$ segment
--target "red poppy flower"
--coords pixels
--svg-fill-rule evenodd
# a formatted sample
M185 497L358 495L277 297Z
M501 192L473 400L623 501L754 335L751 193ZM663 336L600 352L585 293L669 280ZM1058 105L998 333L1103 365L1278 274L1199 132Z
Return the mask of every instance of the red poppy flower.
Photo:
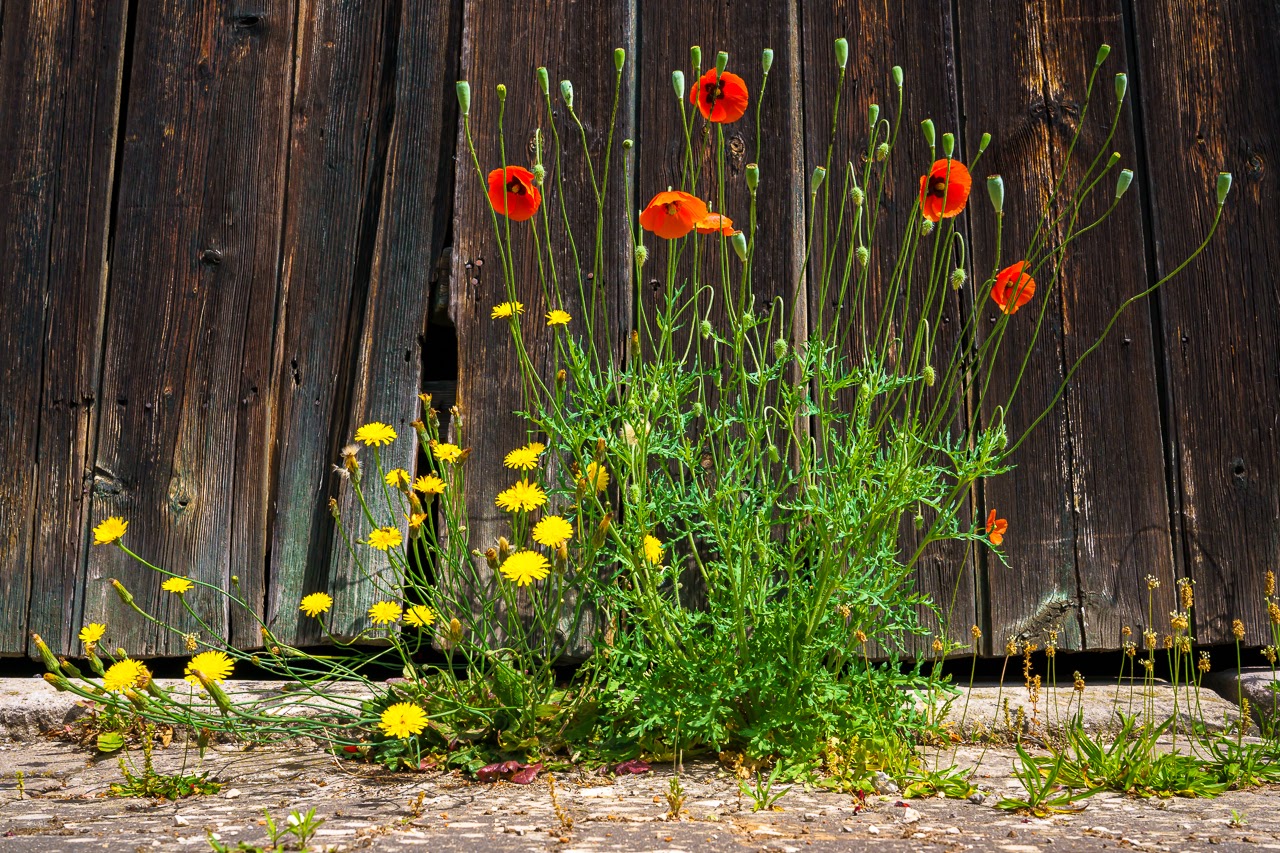
M719 233L729 237L738 232L730 218L719 213L709 213L695 224L697 232L703 234L710 234Z
M540 190L535 186L532 172L520 166L509 166L504 169L495 169L488 174L488 198L494 210L505 215L513 221L525 221L533 217L540 205L542 199Z
M697 106L704 118L712 122L729 123L739 120L745 113L749 102L749 95L744 79L737 75L729 72L721 72L717 78L717 70L713 67L701 77L690 92L690 102Z
M1008 521L1005 519L998 519L996 510L992 509L989 514L986 527L986 532L989 540L992 544L997 546L1001 545L1008 528Z
M642 227L665 239L675 239L686 236L702 220L708 216L706 205L701 200L685 192L668 190L657 194L641 214L639 218Z
M1024 271L1029 265L1026 261L1020 261L998 272L991 294L991 297L1005 314L1012 315L1033 298L1036 286L1033 278Z
M928 175L920 177L920 203L924 218L936 222L945 217L949 218L958 215L964 208L971 190L972 178L967 168L960 161L941 159L934 162Z

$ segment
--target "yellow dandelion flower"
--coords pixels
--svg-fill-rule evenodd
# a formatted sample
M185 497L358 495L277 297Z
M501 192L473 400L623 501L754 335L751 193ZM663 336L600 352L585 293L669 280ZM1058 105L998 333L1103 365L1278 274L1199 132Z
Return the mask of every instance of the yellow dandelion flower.
M572 320L571 316L565 311L557 309L549 312L546 316L548 326L565 326Z
M189 579L185 577L170 577L161 584L163 590L180 595L184 594L189 591L194 587L194 583Z
M82 628L78 635L80 640L86 645L98 643L105 634L106 628L105 624L95 623L90 623Z
M532 535L535 542L549 548L558 548L574 536L574 529L571 523L562 517L555 515L550 515L541 519L533 528Z
M395 440L397 435L394 429L385 423L377 422L372 422L359 427L355 434L355 440L369 446L381 446L389 444Z
M425 605L413 605L405 612L404 619L405 623L411 626L422 628L430 626L436 619L436 612L431 608Z
M524 470L533 470L538 464L542 446L530 444L509 452L504 459L504 466L511 469Z
M438 476L432 474L420 476L414 481L413 487L415 490L427 495L436 494L441 494L445 491L446 485L444 481Z
M145 665L138 661L126 658L115 663L104 672L103 683L104 689L108 691L120 691L134 687L143 688L148 684L151 678L151 674Z
M497 495L496 502L498 507L508 512L529 511L536 509L546 504L547 497L544 491L536 484L522 480Z
M525 445L535 453L540 455L542 453L546 450L545 444L535 441Z
M587 466L585 479L579 481L584 484L594 484L595 492L603 492L608 486L610 481L610 477L609 473L605 467L595 462L591 462Z
M112 543L121 538L126 532L128 522L119 517L109 517L93 528L95 545Z
M195 655L184 670L184 679L198 686L202 684L196 673L202 673L209 682L221 682L231 675L234 665L230 657L222 651L212 650Z
M378 602L371 606L368 611L368 616L374 624L388 624L397 621L401 616L403 612L401 607L397 603L384 601Z
M400 546L403 540L402 535L398 527L385 527L371 531L369 535L367 545L381 551L386 551L391 548Z
M414 704L408 703L396 703L384 710L380 719L379 726L387 737L404 739L422 732L427 726L427 716L422 708Z
M330 609L333 603L333 598L328 594L324 592L315 592L303 597L300 602L300 610L310 617L317 617L326 612Z
M384 479L388 486L396 487L407 486L410 481L410 477L407 471L401 468L396 468L387 472Z
M522 550L514 553L505 560L500 567L501 574L509 581L513 581L519 586L525 586L536 580L543 580L549 574L549 564L547 559L541 554L534 551Z
M644 539L644 553L646 558L651 564L658 565L662 564L664 548L663 543L658 539L651 535L646 535Z
M493 307L491 314L491 319L509 318L515 315L523 314L524 308L523 303L510 301L501 303Z
M434 458L440 462L453 463L458 462L462 457L462 449L453 444L434 442L431 447Z

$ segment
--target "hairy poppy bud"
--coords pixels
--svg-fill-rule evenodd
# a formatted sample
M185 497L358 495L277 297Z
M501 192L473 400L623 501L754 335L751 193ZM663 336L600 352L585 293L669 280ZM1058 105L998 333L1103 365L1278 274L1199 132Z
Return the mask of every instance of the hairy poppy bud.
M854 186L851 191L852 200L855 206L860 207L864 203L865 197L865 193L860 187Z
M717 54L716 62L715 66L718 74L723 74L726 68L729 57L728 53L724 51L719 51Z
M1111 49L1110 45L1103 43L1098 49L1095 60L1095 66L1099 66L1105 61L1109 54Z
M842 71L846 68L848 57L848 43L846 39L842 37L835 40L835 56L837 65Z
M967 273L965 269L961 268L954 268L950 275L950 283L953 290L960 290L967 279Z
M469 116L470 102L471 93L469 83L465 80L456 82L456 92L460 110L462 116L465 117Z
M780 361L786 358L789 348L788 342L782 338L777 338L773 344L773 351L775 359Z
M1134 175L1133 170L1125 169L1118 174L1115 193L1115 200L1119 201L1128 189L1132 182Z
M541 66L536 69L536 75L539 88L544 97L549 94L549 74L546 66Z
M762 52L761 62L763 74L768 75L774 60L774 51L770 48L765 48Z
M642 267L648 258L648 250L646 246L642 245L635 246L634 255L635 261L638 266Z
M685 77L683 71L677 69L672 72L672 85L678 100L683 101L685 90Z
M622 48L616 48L614 52L614 61L615 69L620 73L625 64L626 51Z
M700 70L701 66L702 56L701 47L697 45L690 46L690 58L691 66L695 69Z
M507 87L502 82L496 85L496 92L500 102L505 102L507 93Z
M926 365L922 371L922 377L924 382L927 387L933 387L936 381L936 373L935 368L931 365Z
M1228 172L1220 172L1217 179L1216 191L1217 203L1220 208L1223 205L1232 185L1232 174Z
M935 147L936 141L936 136L935 127L932 119L927 118L921 122L921 129L925 139L931 150Z
M745 175L746 181L749 191L755 192L759 183L759 167L757 163L748 163L745 168Z
M900 89L902 88L904 79L903 70L900 66L894 65L891 70L891 76L896 87Z
M696 418L702 416L703 412L703 407L701 402L696 401L691 405L690 410L691 414Z
M942 147L944 157L951 158L954 151L955 136L949 132L943 134L942 141L943 142Z
M1004 190L1003 181L1001 175L992 175L987 177L987 187L990 199L997 214L1003 214Z
M735 253L744 264L747 260L747 245L745 235L739 231L730 236L730 243Z
M712 334L712 326L709 320L703 319L700 323L700 332L704 340L710 338Z
M1124 73L1118 73L1115 77L1115 93L1118 101L1123 101L1127 90L1127 75Z
M887 142L882 142L876 147L874 158L876 161L881 162L888 158L890 151L890 147Z
M816 193L825 179L827 171L824 167L820 166L815 168L811 176L810 189L810 193Z
M921 223L921 235L926 237L931 234L935 227L934 221L925 218Z
M777 447L771 443L767 449L767 455L771 462L776 463L780 462L780 453Z
M856 257L859 265L864 268L868 265L870 257L870 249L866 246L858 246L855 252Z
M878 104L872 103L868 109L868 125L873 127L878 123L880 109Z

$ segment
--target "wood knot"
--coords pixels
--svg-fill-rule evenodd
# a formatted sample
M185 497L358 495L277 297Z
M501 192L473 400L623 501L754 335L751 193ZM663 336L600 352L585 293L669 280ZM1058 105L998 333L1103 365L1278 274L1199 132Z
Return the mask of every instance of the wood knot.
M237 30L249 30L257 28L263 23L263 17L261 14L249 13L244 13L232 16L231 21L232 27Z
M199 257L200 262L207 266L217 266L221 264L223 259L223 254L218 250L212 247L202 250Z

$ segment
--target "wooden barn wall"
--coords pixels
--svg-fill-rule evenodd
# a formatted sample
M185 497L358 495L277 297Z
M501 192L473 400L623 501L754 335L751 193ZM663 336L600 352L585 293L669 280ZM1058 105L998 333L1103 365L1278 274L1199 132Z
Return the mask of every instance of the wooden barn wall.
M1004 245L1025 241L1082 117L1082 95L1097 45L1112 45L1081 137L1088 152L1103 143L1116 101L1113 74L1129 73L1128 97L1110 144L1138 177L1106 229L1066 255L1056 287L1044 285L1045 326L1008 425L1015 436L1034 419L1121 300L1175 269L1210 224L1217 170L1236 175L1220 234L1181 278L1123 316L1016 458L1017 470L974 491L969 512L981 519L991 507L1010 520L1005 562L955 546L932 549L917 567L917 585L947 603L959 584L950 626L957 640L980 626L986 654L1052 627L1066 648L1118 649L1121 627L1145 628L1148 575L1160 579L1154 613L1168 614L1177 577L1196 579L1198 640L1227 642L1232 618L1244 618L1252 644L1264 642L1263 573L1280 565L1280 232L1274 225L1280 105L1265 88L1280 72L1280 6L1181 0L706 1L674 14L657 0L226 0L34 0L0 3L0 289L0 600L0 655L30 655L32 631L68 653L83 622L107 620L111 642L139 655L181 655L182 642L129 613L108 582L117 578L152 612L184 630L224 631L245 648L260 643L260 620L291 643L318 640L296 611L298 596L323 588L335 594L338 633L358 631L373 592L334 537L329 499L346 500L330 467L358 424L381 419L408 435L422 389L458 406L472 458L468 485L475 546L498 535L491 494L506 482L497 460L524 437L506 331L486 314L500 293L484 196L464 152L453 81L470 79L480 159L495 160L494 85L508 85L507 148L522 148L545 121L533 69L573 82L590 144L603 144L616 46L627 50L618 129L641 153L631 189L641 199L666 186L678 159L669 75L698 43L708 65L720 49L754 86L763 47L775 50L761 141L747 121L731 128L731 141L759 154L768 210L757 276L791 304L800 336L823 307L812 270L801 280L807 174L825 162L838 76L831 42L843 34L852 44L832 162L858 157L870 103L893 110L892 65L905 69L907 125L887 210L902 214L928 153L915 125L927 116L971 159L983 132L992 133L961 228L981 269L991 260L995 231L981 179L998 171L1007 187ZM159 588L160 577L114 548L93 548L90 527L111 514L129 518L128 545L150 561L201 581L238 590L254 612L241 614L210 594L190 596L198 622ZM626 340L632 311L659 296L629 283L622 231L609 240L603 273L614 340ZM969 286L944 307L948 326L995 320L990 300ZM997 370L988 402L956 401L967 417L988 418L1016 375L1012 363ZM413 469L417 461L403 448L390 463ZM741 175L731 170L725 191L742 194Z

